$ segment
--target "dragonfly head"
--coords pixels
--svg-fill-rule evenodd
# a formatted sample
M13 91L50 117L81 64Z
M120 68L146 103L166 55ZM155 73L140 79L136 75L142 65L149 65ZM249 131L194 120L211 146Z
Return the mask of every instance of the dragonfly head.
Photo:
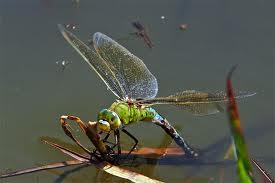
M119 128L121 125L121 121L119 117L116 113L112 111L107 109L104 109L100 111L98 115L98 121L99 129L105 132L110 132L111 130L115 130Z

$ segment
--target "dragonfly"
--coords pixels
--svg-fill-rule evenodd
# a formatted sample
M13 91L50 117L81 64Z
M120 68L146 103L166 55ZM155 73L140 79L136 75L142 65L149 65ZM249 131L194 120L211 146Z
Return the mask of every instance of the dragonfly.
M141 59L140 59L114 40L102 33L98 32L94 33L92 41L94 47L89 47L72 33L59 24L58 27L63 36L72 47L81 55L83 59L97 74L106 85L109 90L117 97L116 101L112 103L110 107L100 111L97 116L97 122L98 128L102 133L106 133L105 141L112 132L115 137L115 144L113 147L117 145L117 153L121 154L120 139L120 131L124 132L128 136L133 139L135 143L129 153L130 154L138 144L138 140L129 132L125 129L128 125L143 121L156 122L160 124L164 124L166 119L155 110L152 106L159 104L166 104L178 106L185 110L190 112L195 115L207 115L217 113L222 111L220 104L224 103L228 100L225 92L217 92L211 93L192 90L188 90L180 92L164 97L156 97L158 90L158 83L156 78L148 69ZM198 156L198 152L191 147L182 137L181 139L182 147L188 157L194 157ZM73 117L70 115L62 115L61 122L67 119L74 120L78 122L82 120L78 117ZM254 95L256 93L242 93L235 98L242 98ZM172 133L177 134L173 127L165 130L166 131L173 129Z

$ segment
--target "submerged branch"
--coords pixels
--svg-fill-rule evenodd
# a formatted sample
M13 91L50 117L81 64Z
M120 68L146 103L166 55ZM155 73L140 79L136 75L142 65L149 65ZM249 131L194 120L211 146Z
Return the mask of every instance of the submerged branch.
M27 174L40 171L59 168L75 165L80 165L86 163L78 160L69 160L67 161L66 161L55 163L50 164L37 167L21 170L8 173L0 175L0 179L3 178L11 177L15 176L24 175L22 174Z

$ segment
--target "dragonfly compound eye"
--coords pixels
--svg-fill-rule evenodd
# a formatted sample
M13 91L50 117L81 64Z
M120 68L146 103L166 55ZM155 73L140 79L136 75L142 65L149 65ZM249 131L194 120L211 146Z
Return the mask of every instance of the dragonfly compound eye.
M121 125L121 121L118 115L114 112L110 112L110 118L109 122L111 126L112 129L118 129Z
M102 119L107 120L106 118L109 112L108 109L104 109L102 110L98 113L97 121L98 120L99 121L100 120L104 120Z
M99 123L102 128L104 128L103 125L107 122L110 127L111 130L115 130L119 128L121 125L121 121L119 117L116 113L112 111L107 109L104 109L100 111L98 115L98 121L103 121L100 123ZM102 122L104 121L104 123Z
M110 132L111 128L109 122L103 120L99 120L98 123L98 125L99 129L105 132Z

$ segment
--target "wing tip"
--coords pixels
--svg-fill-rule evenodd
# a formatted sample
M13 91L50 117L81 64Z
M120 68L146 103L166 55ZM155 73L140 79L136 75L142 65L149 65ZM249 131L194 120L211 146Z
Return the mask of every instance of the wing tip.
M66 32L66 31L65 27L61 24L57 24L57 26L59 30L62 34Z
M71 34L73 34L68 31L66 29L62 24L57 24L57 26L60 32L67 41L70 42L69 35Z
M98 40L99 37L106 36L106 35L100 32L95 32L93 35L93 41Z

